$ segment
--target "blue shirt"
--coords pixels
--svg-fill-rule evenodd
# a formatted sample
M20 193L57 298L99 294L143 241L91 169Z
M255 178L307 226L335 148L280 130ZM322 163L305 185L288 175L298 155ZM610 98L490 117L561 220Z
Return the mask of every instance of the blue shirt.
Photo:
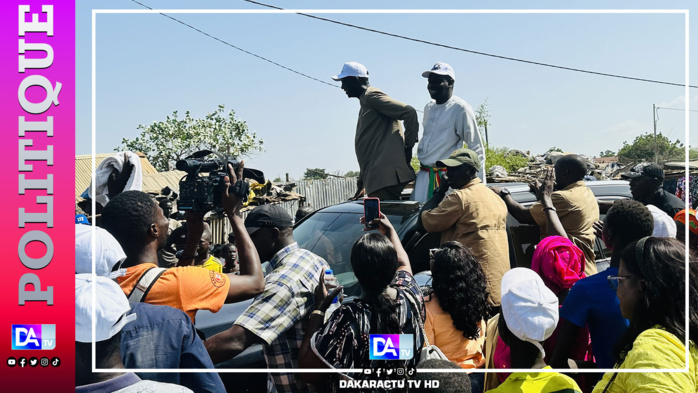
M618 275L618 268L610 267L604 271L580 280L573 285L560 310L560 317L569 321L580 328L588 324L591 338L593 352L598 368L613 368L615 361L612 354L613 348L628 326L628 321L622 317L618 299L615 292L609 285L607 277Z
M212 362L188 315L182 311L168 306L154 305L143 303L132 303L129 315L135 313L138 318L134 321L126 324L122 330L121 351L123 363L126 368L154 369L170 369L203 368L214 369ZM170 383L184 386L196 392L224 392L225 388L218 373L137 373L141 378L149 380Z

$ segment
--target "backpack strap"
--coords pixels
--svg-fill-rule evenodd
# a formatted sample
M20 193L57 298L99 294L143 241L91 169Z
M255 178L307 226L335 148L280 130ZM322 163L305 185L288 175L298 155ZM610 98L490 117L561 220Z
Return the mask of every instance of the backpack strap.
M159 268L151 268L142 274L138 282L133 289L129 295L128 299L130 303L135 303L144 302L147 295L151 289L154 284L158 279L167 269L165 268Z

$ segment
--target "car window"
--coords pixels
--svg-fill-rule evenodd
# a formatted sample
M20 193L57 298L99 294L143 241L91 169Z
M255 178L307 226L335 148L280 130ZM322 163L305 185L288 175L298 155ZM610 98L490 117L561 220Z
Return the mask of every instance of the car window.
M363 214L359 213L333 213L319 211L306 219L294 228L294 237L300 247L308 250L324 258L333 270L340 284L344 286L345 296L357 296L361 293L350 263L351 249L356 240L365 233L363 225L358 221ZM398 233L406 221L402 215L396 215L386 214Z
M511 241L509 242L511 267L525 267L530 268L532 261L533 252L540 239L540 228L536 225L521 224L514 218L510 215L507 216L507 225L508 235ZM594 245L595 260L598 266L600 271L605 269L609 265L611 252L606 247L602 239L596 238ZM625 198L625 196L604 196L596 198L599 200L612 201ZM529 208L535 202L526 202L521 204ZM600 219L602 222L606 214L600 214Z

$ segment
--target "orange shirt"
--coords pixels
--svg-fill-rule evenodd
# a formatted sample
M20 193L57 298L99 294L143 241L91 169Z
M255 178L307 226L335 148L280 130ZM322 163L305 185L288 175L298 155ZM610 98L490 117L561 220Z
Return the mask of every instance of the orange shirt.
M478 323L480 330L480 338L477 340L469 340L464 337L462 331L456 329L450 315L440 307L438 300L435 295L431 295L430 299L425 301L427 316L424 328L430 344L435 345L445 354L448 359L465 369L480 368L484 367L485 362L485 358L483 354L483 348L485 341L486 322L483 320Z
M227 297L230 285L227 275L194 266L168 268L153 285L145 299L146 303L157 305L167 305L184 311L194 323L197 310L204 309L213 312L219 311ZM152 263L143 263L127 269L126 275L118 278L118 283L127 297L138 282L144 272L149 269L158 266Z

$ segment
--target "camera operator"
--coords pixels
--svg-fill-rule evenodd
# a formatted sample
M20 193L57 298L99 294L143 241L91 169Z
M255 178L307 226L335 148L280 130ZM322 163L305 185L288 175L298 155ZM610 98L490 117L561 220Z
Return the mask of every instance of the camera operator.
M221 201L237 240L240 262L240 275L217 273L209 270L189 267L193 262L198 244L204 230L203 212L187 212L188 241L179 262L180 266L168 269L157 269L157 250L166 243L168 222L162 210L151 197L141 191L130 191L119 194L108 203L103 212L101 225L118 240L127 256L122 266L126 271L117 281L131 302L142 301L153 304L172 306L184 310L194 322L197 309L206 309L216 313L225 303L232 303L251 298L262 292L264 288L264 279L258 254L244 226L242 219L238 214L243 197L229 190L231 183L239 187L238 179L242 179L244 165L241 161L236 174L231 165L227 167L228 175L224 179ZM156 277L147 280L153 273Z
M171 243L167 245L158 251L158 266L168 268L177 266L176 250L172 247ZM172 234L174 230L175 230L183 225L178 221L172 218L173 208L173 202L168 198L159 201L159 205L163 210L163 214L168 220L168 236Z

